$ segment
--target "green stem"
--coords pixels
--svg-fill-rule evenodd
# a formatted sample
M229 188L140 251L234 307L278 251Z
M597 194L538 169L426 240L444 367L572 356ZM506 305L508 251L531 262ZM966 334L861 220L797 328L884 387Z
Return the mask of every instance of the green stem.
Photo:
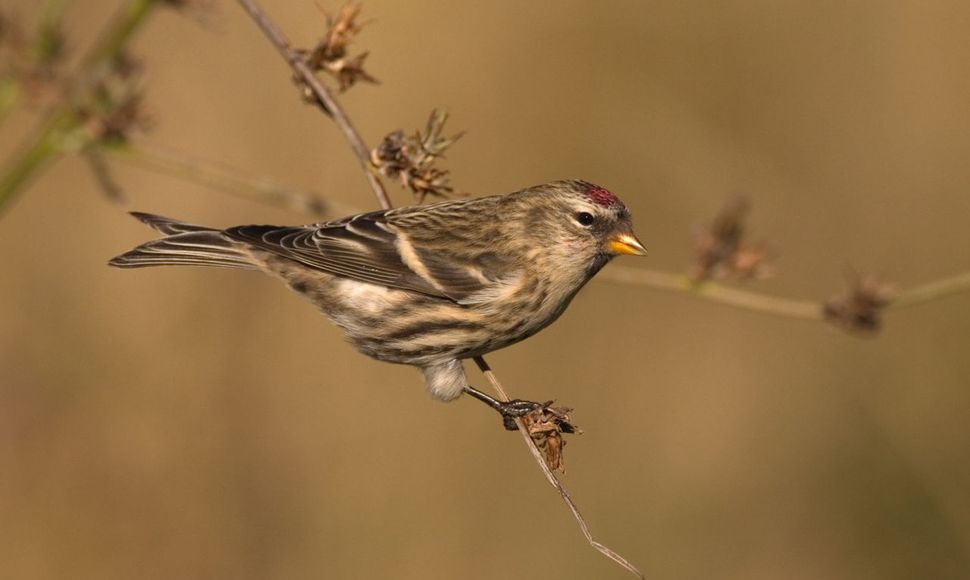
M138 147L128 144L101 148L101 153L124 163L157 173L169 175L191 182L223 191L249 200L316 216L340 217L347 214L356 213L356 209L326 200L315 192L293 189L275 180L264 177L246 175L236 170L185 156L178 153L152 148Z
M70 128L73 116L63 111L58 115L50 118L46 126L32 144L24 150L16 161L12 163L0 177L0 214L5 208L37 172L60 155L64 132Z
M601 276L614 281L647 286L658 289L687 293L713 301L757 312L805 320L822 320L823 316L821 304L817 302L774 297L728 287L712 282L697 283L684 275L657 271L636 269L619 266L612 266L604 270Z
M42 9L40 20L35 33L34 45L32 57L32 67L41 66L45 60L53 56L51 43L52 37L51 33L58 30L68 0L47 0ZM21 81L16 73L11 71L0 80L0 125L4 121L19 101L21 94Z
M924 284L899 293L888 308L902 308L927 302L953 294L970 291L970 273L964 273L952 277Z
M41 21L42 25L47 24L60 22L69 2L68 0L45 0L44 4L41 11L42 16Z
M611 265L599 276L613 281L690 294L713 301L752 311L804 320L820 320L824 318L821 302L781 298L728 287L712 282L694 283L687 276L658 271L637 269ZM955 294L970 292L970 272L927 283L899 293L885 310L894 310L928 302Z
M0 80L0 124L2 124L18 102L20 95L20 82L12 76L6 76Z
M85 91L98 82L105 69L104 65L115 61L121 54L132 35L144 21L157 0L131 0L92 49L82 63L78 77L73 86L67 92L68 96L53 109L34 138L17 159L0 174L0 212L11 202L37 172L58 156L64 147L63 140L77 128L79 120L73 111L75 103Z
M35 31L33 60L37 66L49 63L50 59L58 58L63 52L63 38L61 26L64 14L68 4L67 0L46 0L43 5L38 24Z
M123 52L132 35L145 20L153 7L158 4L160 0L131 0L123 9L122 13L118 16L112 26L99 40L85 59L82 65L82 70L88 72L102 63L116 60Z

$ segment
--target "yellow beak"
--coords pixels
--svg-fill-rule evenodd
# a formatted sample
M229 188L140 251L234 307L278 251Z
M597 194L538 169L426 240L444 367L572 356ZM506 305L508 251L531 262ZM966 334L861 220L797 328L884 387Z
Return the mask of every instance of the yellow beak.
M614 236L607 242L607 246L610 252L617 255L625 255L646 256L647 252L639 240L631 233L622 233Z

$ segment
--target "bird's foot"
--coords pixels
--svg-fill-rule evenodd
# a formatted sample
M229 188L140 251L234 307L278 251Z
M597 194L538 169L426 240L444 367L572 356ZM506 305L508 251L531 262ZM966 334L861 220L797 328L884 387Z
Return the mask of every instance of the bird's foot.
M518 429L516 419L521 418L525 419L530 432L535 431L537 426L542 425L539 429L544 430L551 428L561 433L575 433L579 432L578 428L570 422L568 413L571 409L552 406L552 400L541 403L526 400L517 399L505 402L500 402L496 410L501 414L505 430L514 431Z
M515 419L525 417L532 414L539 414L553 402L549 401L542 403L519 399L515 399L508 401L496 401L494 408L500 413L505 429L511 431L519 430Z
M564 471L564 465L562 461L562 452L566 443L562 434L583 433L578 427L571 423L569 416L570 408L552 406L553 400L542 403L518 399L507 401L499 401L469 386L465 386L465 392L490 406L501 414L504 426L507 430L514 431L519 429L520 420L529 436L537 447L544 453L547 466L552 470Z
M464 389L466 393L487 404L500 413L505 429L511 431L519 430L515 419L524 418L530 428L530 432L534 430L533 426L539 424L550 426L563 433L576 433L581 431L569 421L568 413L570 409L551 406L553 401L547 401L543 403L519 399L504 401L497 400L469 386Z

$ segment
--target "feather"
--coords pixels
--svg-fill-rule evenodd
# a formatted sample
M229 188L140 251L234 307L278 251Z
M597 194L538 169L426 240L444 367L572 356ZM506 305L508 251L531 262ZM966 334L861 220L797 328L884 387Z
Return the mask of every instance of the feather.
M170 265L197 265L252 269L256 268L247 255L236 248L220 232L197 227L194 231L190 230L185 233L179 233L143 244L130 251L115 257L109 261L109 265L122 268L131 268ZM170 223L161 227L171 227Z
M432 234L437 230L442 239L452 235L431 211L422 216L418 211L391 210L365 213L338 221L299 227L257 226L239 226L225 230L224 234L231 239L334 275L363 282L418 292L429 296L461 302L499 282L503 261L492 255L487 264L446 253L446 244L428 243L427 231L421 244L415 243L394 225L397 220L405 221L413 228L415 222L421 222Z

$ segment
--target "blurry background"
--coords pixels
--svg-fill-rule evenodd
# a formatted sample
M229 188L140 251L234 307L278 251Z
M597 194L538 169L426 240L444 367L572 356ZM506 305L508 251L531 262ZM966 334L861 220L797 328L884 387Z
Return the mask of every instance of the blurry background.
M5 578L535 578L625 578L627 574L589 548L515 434L504 432L497 417L469 399L446 405L429 400L416 370L371 361L355 353L324 318L269 277L247 272L198 269L111 270L105 260L153 236L105 197L83 162L70 157L40 176L0 218L0 567ZM623 264L682 272L691 259L690 234L732 194L745 193L753 202L752 235L769 240L778 256L776 278L752 284L767 294L823 299L843 287L847 268L875 272L906 287L968 270L970 239L970 5L959 0L916 2L458 2L369 0L356 51L371 50L367 68L382 84L355 86L342 101L371 146L390 130L420 128L433 106L450 110L450 129L468 132L447 156L456 186L474 195L505 192L556 178L579 177L606 185L628 202L650 258ZM515 396L569 403L586 434L569 439L566 480L599 539L627 556L651 578L769 579L966 578L970 571L970 294L889 313L885 333L872 340L857 339L827 325L770 317L673 294L601 280L591 282L556 326L488 359ZM147 67L147 102L155 127L137 141L273 177L362 210L376 207L359 167L335 127L317 111L298 102L283 61L233 1L223 0L208 25L159 9L131 46ZM309 216L248 202L175 179L114 164L133 208L209 225L308 222ZM266 1L266 8L298 46L310 45L323 31L323 16L314 1ZM80 53L123 2L86 0L67 9L69 51ZM6 121L0 139L4 159L21 145L37 118L21 114ZM31 23L34 2L5 0L0 5ZM388 183L397 205L409 195Z

